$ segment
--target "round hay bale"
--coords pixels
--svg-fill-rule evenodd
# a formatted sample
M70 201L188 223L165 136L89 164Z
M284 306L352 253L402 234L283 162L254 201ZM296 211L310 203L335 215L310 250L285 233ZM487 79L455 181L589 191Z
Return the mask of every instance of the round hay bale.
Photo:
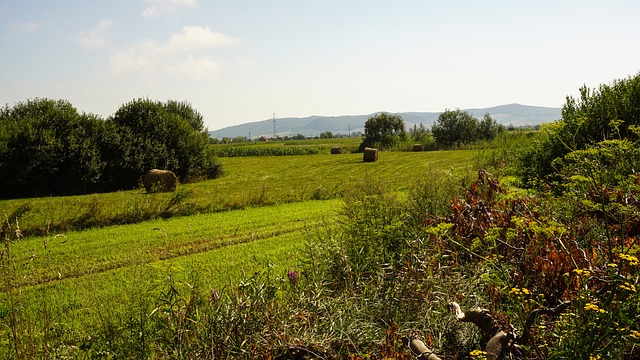
M175 191L178 182L176 175L172 172L168 170L152 169L145 176L143 180L144 186L147 192L151 193L154 192L170 192Z
M424 146L421 144L414 144L413 147L413 151L416 152L420 151L424 151Z
M363 160L365 162L376 162L378 159L378 149L376 148L368 148L368 147L364 149L364 153Z
M331 154L342 154L342 149L339 147L332 147L331 150Z

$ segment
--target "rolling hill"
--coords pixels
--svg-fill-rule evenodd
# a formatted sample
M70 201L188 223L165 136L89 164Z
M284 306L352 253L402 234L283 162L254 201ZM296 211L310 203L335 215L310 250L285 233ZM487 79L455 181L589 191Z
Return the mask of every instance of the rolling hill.
M366 120L377 113L363 115L325 116L312 116L301 118L275 118L277 136L293 136L300 134L310 137L317 136L321 133L327 131L337 134L346 134L356 132L364 132L364 125ZM554 121L561 118L561 108L556 108L532 106L519 104L510 104L493 107L473 109L463 109L478 119L488 113L500 124L517 126L533 126ZM210 136L216 138L244 136L254 138L262 136L273 137L273 119L264 120L226 127L218 130L210 131ZM422 124L429 129L436 120L441 112L405 112L397 114L403 117L407 129L411 129L415 125Z

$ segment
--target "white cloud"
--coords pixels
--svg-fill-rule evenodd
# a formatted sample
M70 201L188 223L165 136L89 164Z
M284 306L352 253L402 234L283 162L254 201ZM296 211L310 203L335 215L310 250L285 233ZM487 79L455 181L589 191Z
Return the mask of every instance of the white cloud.
M197 4L197 0L146 0L152 4L144 9L142 13L143 17L158 17L168 13L171 13L175 11L180 7L184 6L195 7Z
M87 48L102 48L107 46L108 42L108 30L115 25L111 20L107 19L101 19L98 23L93 29L86 31L82 31L79 35L77 39L78 43Z
M151 40L136 43L123 50L112 55L109 60L109 64L112 74L119 76L138 75L155 76L159 73L168 74L174 77L198 80L203 79L211 79L220 70L221 66L219 62L212 59L211 50L220 46L234 44L237 40L224 34L213 32L209 27L185 26L180 33L172 34L166 42L160 43Z
M232 44L236 41L225 34L213 32L209 27L191 26L185 26L181 33L171 35L169 41L161 46L158 50L166 53L190 51Z
M179 79L205 80L214 78L219 71L220 65L218 62L205 58L197 58L191 55L188 55L186 60L176 64L168 66L166 70L168 74Z

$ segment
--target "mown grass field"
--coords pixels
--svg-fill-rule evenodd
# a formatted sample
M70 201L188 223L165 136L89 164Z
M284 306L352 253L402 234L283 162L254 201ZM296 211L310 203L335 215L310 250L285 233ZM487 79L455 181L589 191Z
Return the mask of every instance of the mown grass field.
M8 200L0 201L0 214L6 217L21 206L27 206L31 209L20 218L20 226L24 234L54 234L72 229L137 222L157 216L187 215L197 213L215 212L232 209L309 200L338 198L347 186L356 181L376 178L389 183L394 189L403 190L415 179L431 169L452 171L457 176L469 170L477 153L468 149L442 152L382 152L377 163L362 163L362 154L320 155L295 156L222 158L225 173L223 177L213 180L180 185L183 197L181 203L172 203L173 194L146 194L143 189L91 195Z
M275 276L286 277L286 272L304 262L306 240L316 235L316 231L332 226L332 218L341 205L339 196L351 186L366 186L368 180L383 181L396 191L403 191L417 178L429 171L447 171L460 176L472 170L475 151L449 151L445 152L382 152L377 163L363 163L361 154L223 158L225 175L218 179L179 186L190 193L187 200L178 205L200 213L164 219L160 217L134 224L95 227L82 230L47 230L81 217L95 216L94 221L111 218L143 206L163 209L173 194L147 194L140 190L82 196L58 197L2 201L0 207L5 217L22 204L28 203L31 209L18 220L22 229L41 229L43 236L28 236L8 244L2 270L4 289L0 311L0 318L6 325L13 308L17 309L28 325L23 331L41 331L44 321L57 323L66 331L56 336L76 338L85 330L105 323L105 308L111 318L124 319L133 316L148 316L152 309L147 307L168 294L166 289L189 288L207 293L215 289L221 293L257 272L269 271ZM5 326L0 329L0 337L7 339L11 329ZM139 304L140 314L131 314L132 304ZM8 345L4 339L0 347ZM36 338L45 334L33 334Z
M299 266L306 237L313 236L318 226L328 226L339 202L335 200L324 200L277 205L266 208L253 208L164 220L160 219L137 224L118 226L67 233L63 236L31 237L11 244L11 269L4 269L4 284L12 288L10 300L3 292L0 317L8 317L10 306L19 306L33 317L34 327L44 320L40 315L44 308L55 321L64 323L75 332L91 325L106 307L114 314L127 311L132 299L143 297L151 304L165 290L169 277L175 287L196 287L206 292L215 289L222 294L226 288L266 268L281 276L288 270ZM0 331L6 335L7 327Z

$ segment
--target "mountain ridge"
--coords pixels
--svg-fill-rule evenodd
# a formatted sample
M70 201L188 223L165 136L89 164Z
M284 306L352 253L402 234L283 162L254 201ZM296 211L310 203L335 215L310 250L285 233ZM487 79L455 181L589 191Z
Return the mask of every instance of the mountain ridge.
M310 137L317 136L322 132L329 131L335 135L359 132L364 132L364 125L367 119L383 111L364 115L350 115L328 116L315 115L304 117L275 118L276 136L293 136L300 134ZM485 108L460 109L469 112L473 117L480 118L487 113L500 124L507 126L534 126L555 121L561 118L561 108L535 106L514 103ZM231 126L209 132L210 136L217 138L242 136L256 138L263 136L268 138L273 137L273 118ZM406 128L410 129L421 124L428 128L434 123L442 112L400 112L395 114L399 115L404 119Z

